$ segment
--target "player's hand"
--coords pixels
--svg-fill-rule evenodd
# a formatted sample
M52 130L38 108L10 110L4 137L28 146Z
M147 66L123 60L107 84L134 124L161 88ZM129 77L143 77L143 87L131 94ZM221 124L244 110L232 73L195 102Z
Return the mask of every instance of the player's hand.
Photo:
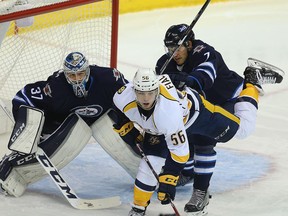
M158 194L158 198L161 202L161 204L166 205L164 204L169 204L171 200L173 201L175 197L176 191L176 187L179 176L177 176L170 174L164 172L159 175L159 183Z
M114 127L113 130L118 133L123 140L125 142L131 146L135 146L137 142L139 142L138 143L143 141L143 137L140 133L134 126L133 122L129 121L130 122L127 122L122 125L114 124L113 127Z
M194 81L191 76L190 77L187 73L183 72L173 72L175 73L170 73L168 74L171 80L176 88L181 90L182 88L183 90L184 85L186 85L190 87L192 87L194 85Z

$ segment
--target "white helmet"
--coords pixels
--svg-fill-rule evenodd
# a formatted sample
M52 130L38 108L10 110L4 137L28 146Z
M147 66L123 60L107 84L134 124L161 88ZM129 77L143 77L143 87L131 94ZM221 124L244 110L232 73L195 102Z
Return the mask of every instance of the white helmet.
M152 91L158 89L159 89L159 82L156 73L151 69L147 69L138 69L136 73L135 74L133 81L134 89L138 91Z

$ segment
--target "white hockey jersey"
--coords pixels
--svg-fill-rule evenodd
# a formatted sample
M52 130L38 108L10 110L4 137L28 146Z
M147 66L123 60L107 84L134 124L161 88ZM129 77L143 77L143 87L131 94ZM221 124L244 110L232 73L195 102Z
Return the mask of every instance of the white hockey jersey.
M138 111L136 100L136 95L132 83L127 84L123 87L115 94L113 99L115 106L127 116L130 120L138 125L146 132L156 135L164 135L172 159L177 163L186 163L189 157L189 146L184 124L188 119L192 102L187 98L187 94L183 92L178 92L172 83L168 75L162 75L158 77L160 84L160 92L156 102L153 114L147 118Z

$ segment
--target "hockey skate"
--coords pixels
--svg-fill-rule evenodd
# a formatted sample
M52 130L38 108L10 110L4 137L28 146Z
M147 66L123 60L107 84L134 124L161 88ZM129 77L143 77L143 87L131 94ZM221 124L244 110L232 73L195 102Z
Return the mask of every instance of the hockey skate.
M141 206L137 206L133 205L132 208L128 214L128 216L145 216L145 214L146 208Z
M3 194L7 195L11 195L17 197L21 196L24 192L26 190L27 184L27 183L18 172L14 169L12 165L11 158L16 158L18 154L19 153L13 152L12 153L8 155L4 155L4 156L0 162L0 186Z
M257 89L258 90L260 95L262 96L264 95L264 91L262 87L263 84L272 84L281 83L285 74L284 71L279 68L269 64L256 59L250 58L249 57L247 62L248 64L244 72L244 77L245 83L250 83L254 85Z
M186 205L185 204L184 210L187 214L187 216L204 216L208 214L207 210L206 209L209 203L210 195L208 191L204 191L196 189L194 189L193 192L191 199L190 199Z

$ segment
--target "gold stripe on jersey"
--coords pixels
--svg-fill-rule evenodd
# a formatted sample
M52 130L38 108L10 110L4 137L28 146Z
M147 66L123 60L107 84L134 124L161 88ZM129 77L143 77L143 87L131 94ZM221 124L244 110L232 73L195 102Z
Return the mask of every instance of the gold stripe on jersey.
M153 118L152 117L152 122L155 128L158 130L158 129L155 123L154 112L153 110L152 116Z
M148 204L152 196L154 191L149 192L147 191L142 190L139 188L135 186L134 187L134 204L140 206L144 206L144 207L148 206Z
M208 101L204 99L204 97L200 95L202 101L206 109L208 109L210 112L215 113L219 113L230 119L238 124L240 124L240 119L231 113L219 106L215 105L214 105Z
M186 124L189 119L190 113L190 112L185 116L183 118L184 126ZM187 107L189 111L190 109L191 111L192 103L190 99L187 99L188 101Z
M124 113L130 110L131 109L138 107L137 106L137 105L136 101L133 101L129 103L123 108L123 111Z
M170 151L171 157L175 162L180 163L182 164L187 162L190 156L190 153L188 153L188 154L183 156L179 156L175 154L174 154L171 152Z
M160 95L161 95L169 100L176 101L178 101L176 98L171 95L163 85L160 85Z

